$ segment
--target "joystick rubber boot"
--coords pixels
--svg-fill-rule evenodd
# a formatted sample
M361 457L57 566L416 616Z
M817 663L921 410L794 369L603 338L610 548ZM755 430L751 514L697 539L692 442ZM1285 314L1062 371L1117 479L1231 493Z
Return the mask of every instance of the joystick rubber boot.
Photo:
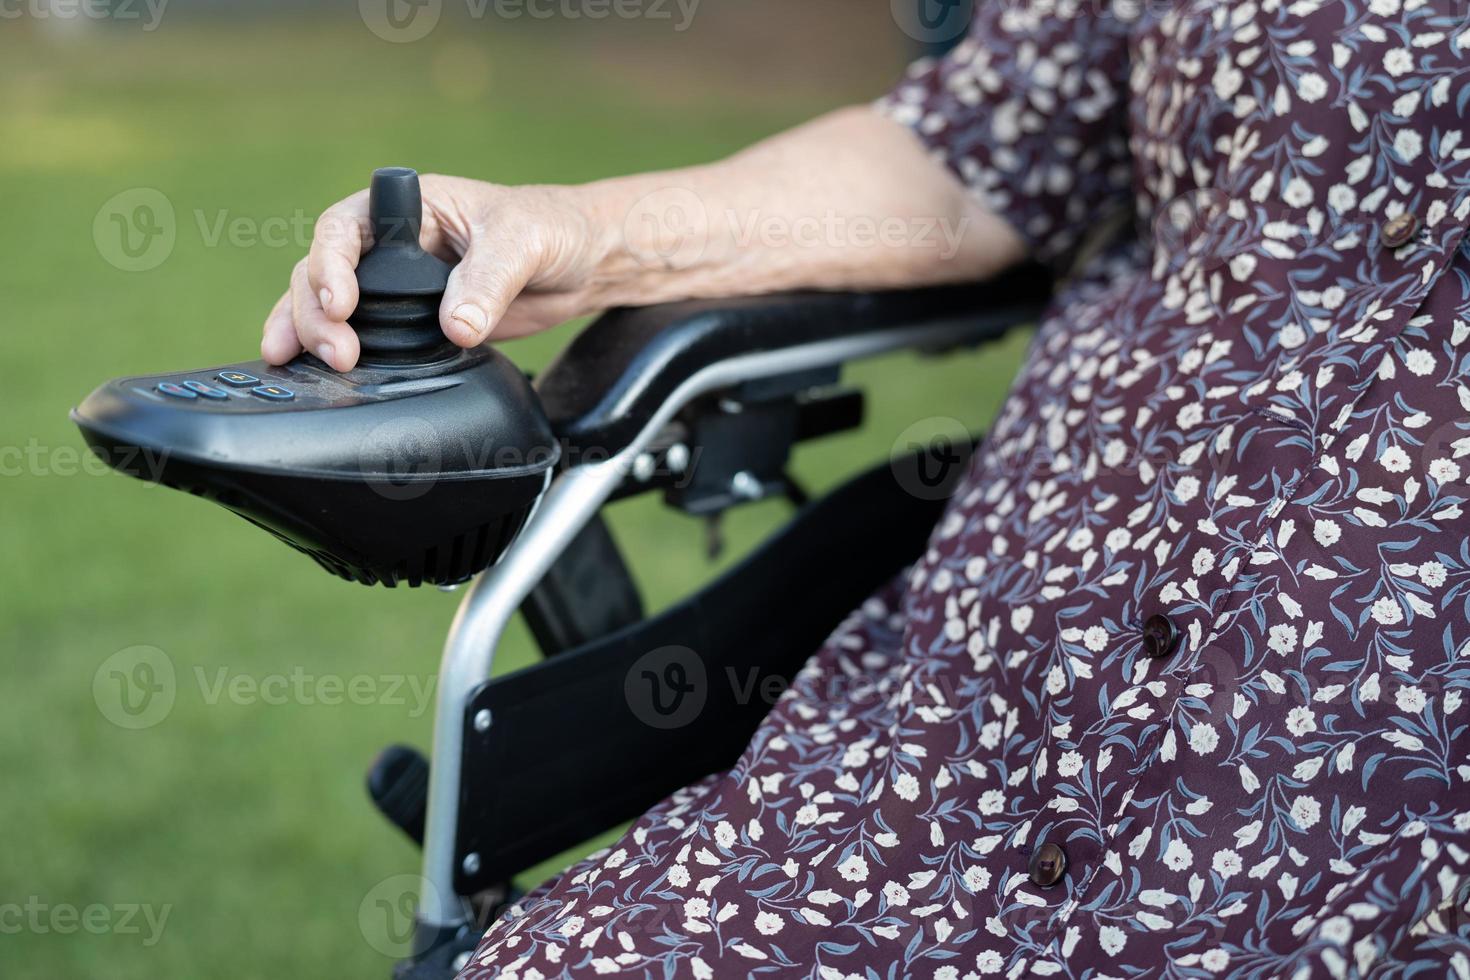
M370 217L375 243L360 261L357 272L360 295L358 306L348 321L358 334L364 363L402 365L434 363L455 355L457 348L443 335L439 322L439 309L452 266L421 248L422 202L418 173L410 168L392 167L375 170L370 188Z

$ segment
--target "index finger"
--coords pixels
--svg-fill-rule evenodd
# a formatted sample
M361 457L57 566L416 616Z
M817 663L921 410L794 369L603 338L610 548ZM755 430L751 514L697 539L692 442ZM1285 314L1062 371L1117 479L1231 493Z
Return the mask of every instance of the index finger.
M372 241L372 231L369 218L368 191L360 191L323 212L316 225L307 263L308 280L328 317L337 322L345 322L356 306L359 298L355 269L365 249Z

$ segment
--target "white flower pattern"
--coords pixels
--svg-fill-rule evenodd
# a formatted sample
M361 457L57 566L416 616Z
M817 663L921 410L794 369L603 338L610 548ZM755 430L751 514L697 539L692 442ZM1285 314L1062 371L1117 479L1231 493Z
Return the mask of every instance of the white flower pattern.
M1470 147L1462 146L1470 79L1470 36L1457 0L1008 0L979 4L970 35L946 60L922 62L881 105L1026 238L1036 258L1067 270L1110 210L1132 211L1134 229L1085 261L1058 292L1005 406L927 551L909 573L850 616L801 672L733 769L680 791L639 820L613 853L595 855L523 900L489 930L465 977L708 976L1154 978L1470 977L1470 760L1470 514L1470 342ZM1042 841L1063 846L1068 869L1054 888L1032 885L1027 859ZM1165 614L1182 638L1168 659L1143 655L1142 624ZM1406 214L1419 226L1406 246L1385 245L1382 223ZM846 700L855 677L875 696Z

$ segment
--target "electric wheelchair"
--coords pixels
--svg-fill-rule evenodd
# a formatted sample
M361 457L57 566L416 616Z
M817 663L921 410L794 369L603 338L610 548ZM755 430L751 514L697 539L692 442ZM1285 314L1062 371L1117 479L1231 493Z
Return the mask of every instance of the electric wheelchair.
M436 321L449 266L419 249L420 195L415 172L394 167L375 173L371 198L376 243L358 268L362 302L351 320L364 351L359 367L341 376L308 354L281 368L255 362L108 382L72 412L92 449L121 470L215 500L339 575L371 586L470 585L450 629L440 669L431 756L398 746L382 753L368 775L370 795L391 821L423 846L423 868L412 955L394 971L399 978L452 977L508 897L511 877L640 814L674 790L733 764L771 704L751 691L778 692L846 614L919 555L971 448L934 443L887 461L822 499L809 501L786 472L793 445L861 425L864 396L839 384L846 362L906 349L931 356L987 343L1034 319L1053 289L1046 272L1027 266L982 284L877 293L803 293L614 310L589 325L533 383L491 346L465 352L446 343ZM612 501L654 492L685 513L711 517L746 502L781 494L800 505L795 519L721 578L658 615L649 616L600 511ZM491 679L497 644L515 613L523 614L544 656L534 667Z

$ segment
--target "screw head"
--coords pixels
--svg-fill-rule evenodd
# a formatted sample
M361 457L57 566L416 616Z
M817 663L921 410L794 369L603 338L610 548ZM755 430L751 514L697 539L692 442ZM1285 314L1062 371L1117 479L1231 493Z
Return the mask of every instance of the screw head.
M748 471L741 471L734 476L731 483L731 491L739 498L752 501L757 500L764 496L764 488L759 479Z
M492 712L488 709L481 709L475 715L473 721L474 729L478 732L486 732L491 726L493 719Z
M479 872L481 865L481 860L480 855L476 852L471 852L465 856L462 862L462 868L465 874L470 875L474 875Z

